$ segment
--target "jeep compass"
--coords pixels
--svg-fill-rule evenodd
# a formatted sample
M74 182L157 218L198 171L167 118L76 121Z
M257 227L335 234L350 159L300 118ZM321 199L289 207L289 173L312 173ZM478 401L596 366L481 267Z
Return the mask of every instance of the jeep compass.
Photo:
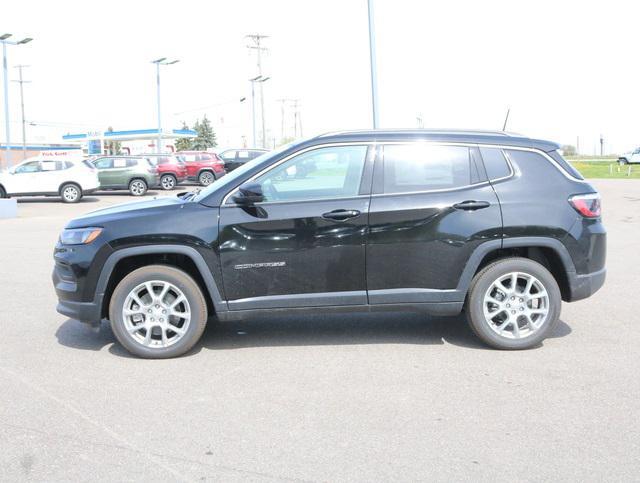
M556 329L562 301L571 302L591 296L605 281L606 232L601 221L599 193L559 155L557 143L494 132L410 130L378 131L331 133L286 146L248 162L201 191L103 209L70 221L55 246L53 281L59 300L58 313L95 325L107 318L117 339L129 352L145 358L168 358L186 353L199 341L208 320L226 321L251 317L264 312L324 313L385 311L392 319L394 311L410 310L437 316L455 315L464 310L472 331L487 345L501 349L527 349L538 345Z

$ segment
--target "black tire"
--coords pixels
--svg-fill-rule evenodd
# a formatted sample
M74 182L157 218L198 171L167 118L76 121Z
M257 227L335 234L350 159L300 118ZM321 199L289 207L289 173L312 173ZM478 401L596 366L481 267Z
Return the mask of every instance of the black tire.
M620 165L622 166L628 163L628 161L626 159L622 158L618 160L619 164Z
M8 196L5 189L0 184L0 199L7 198L8 198Z
M160 181L160 185L163 190L172 190L176 187L177 183L177 179L174 175L170 174L165 174L161 176Z
M81 187L75 183L66 183L62 185L59 191L61 198L64 203L78 203L82 199L83 195Z
M145 180L141 179L134 179L129 182L128 189L132 196L141 196L145 195L148 189L148 186Z
M180 356L189 351L200 339L205 328L208 315L206 301L197 283L186 273L174 267L162 265L150 265L135 270L122 279L113 292L109 308L109 316L112 330L120 343L132 354L143 358L156 359L170 358ZM185 333L172 345L165 347L150 347L146 346L127 331L123 311L129 294L140 285L150 281L154 281L170 283L179 289L187 300L191 319ZM144 328L145 332L137 331L139 337L143 337L147 334ZM161 336L152 332L151 338Z
M494 348L508 350L517 350L535 347L554 331L560 315L561 305L561 293L555 278L544 266L539 263L525 258L513 257L498 260L485 267L473 278L468 294L465 308L469 324L474 333L485 343ZM484 314L484 298L494 282L500 277L515 272L535 277L546 291L548 296L548 311L546 317L538 328L529 335L525 335L521 338L511 338L497 333L491 326L499 324L487 319ZM507 313L515 314L518 333L522 323L522 330L533 330L522 318L517 311L522 309L526 314L526 298L523 307L517 291L511 310L503 310L502 315L495 315L494 319L505 316L512 317ZM506 326L511 328L512 333L517 332L512 323ZM508 297L504 299L505 307L510 307L506 303L511 302ZM522 291L520 286L516 285L517 290ZM522 280L518 277L518 283ZM501 312L492 312L498 314Z
M214 182L216 178L215 174L211 171L203 171L198 175L198 180L199 184L203 186L207 186Z

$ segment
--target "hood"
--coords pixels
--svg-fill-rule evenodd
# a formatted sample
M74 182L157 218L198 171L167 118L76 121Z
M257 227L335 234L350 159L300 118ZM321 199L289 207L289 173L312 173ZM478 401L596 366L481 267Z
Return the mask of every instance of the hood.
M186 202L176 196L168 196L149 200L133 202L116 205L91 212L76 218L72 220L67 224L67 228L78 228L90 226L99 226L138 216L150 216L174 211L180 209Z

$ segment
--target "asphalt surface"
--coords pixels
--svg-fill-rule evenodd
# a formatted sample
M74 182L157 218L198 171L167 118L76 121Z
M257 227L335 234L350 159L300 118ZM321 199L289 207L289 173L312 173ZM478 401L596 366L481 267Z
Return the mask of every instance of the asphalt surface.
M107 325L97 333L55 312L56 299L50 280L53 244L66 221L83 212L131 199L119 194L90 197L80 205L65 205L45 199L19 203L19 219L0 220L0 481L40 480L269 481L489 480L496 481L637 481L640 477L640 301L640 180L595 181L603 196L604 218L609 234L608 279L604 288L590 300L564 305L558 330L540 348L519 352L503 352L486 349L472 335L461 318L431 319L409 314L379 314L351 316L265 317L249 322L211 325L194 353L179 359L159 361L133 359L117 344Z

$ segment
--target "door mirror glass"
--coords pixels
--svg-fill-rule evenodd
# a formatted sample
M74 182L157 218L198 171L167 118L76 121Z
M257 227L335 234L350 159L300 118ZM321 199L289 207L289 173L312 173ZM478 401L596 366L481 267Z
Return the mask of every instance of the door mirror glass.
M264 197L262 188L261 184L250 182L244 184L240 186L237 194L233 196L234 202L239 205L250 205L264 201Z

